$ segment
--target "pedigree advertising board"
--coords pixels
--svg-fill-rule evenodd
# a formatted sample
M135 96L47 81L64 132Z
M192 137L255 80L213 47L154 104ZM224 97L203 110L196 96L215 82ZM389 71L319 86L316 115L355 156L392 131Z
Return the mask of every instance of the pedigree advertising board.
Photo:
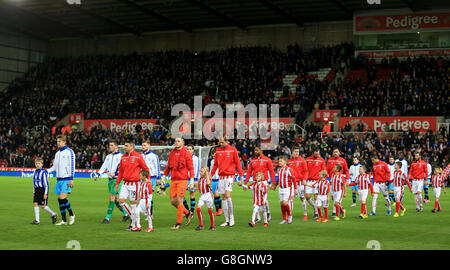
M428 13L407 13L401 14L379 15L354 15L354 34L368 34L372 32L394 32L398 31L405 32L414 32L426 30L439 30L450 29L450 12L432 12Z
M364 127L364 131L371 130L377 132L388 132L392 130L395 132L402 132L410 130L414 132L426 132L430 130L435 132L437 127L437 121L436 117L340 117L339 120L338 127L344 129L347 122L353 127L357 125L361 122Z

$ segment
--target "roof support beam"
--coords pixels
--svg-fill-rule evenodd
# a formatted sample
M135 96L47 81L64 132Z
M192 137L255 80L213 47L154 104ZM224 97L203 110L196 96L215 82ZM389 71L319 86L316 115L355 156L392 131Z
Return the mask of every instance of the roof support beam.
M295 16L281 8L270 0L257 0L261 3L265 5L271 9L284 17L286 17L288 18L294 23L298 26L301 26L305 23L301 19Z
M413 2L415 1L413 0L402 0L412 12L416 12L417 11L417 7L416 6Z
M198 0L186 0L189 2L194 4L198 6L204 10L227 22L236 26L243 30L247 30L247 26L246 25L231 17L218 10L207 4Z
M24 28L17 25L8 23L4 23L0 22L0 26L5 28L13 30L13 31L38 40L44 41L48 41L51 37L50 37L46 34L42 33L38 33L30 31Z
M130 33L132 33L138 36L139 36L143 33L142 32L114 21L106 17L97 14L91 11L86 8L83 8L78 5L72 5L68 4L65 0L60 0L61 3L64 3L65 6L80 13L87 15L105 23L111 26L116 28L121 29L125 32Z
M123 3L140 11L145 14L156 18L170 25L172 25L189 33L193 33L193 30L185 25L178 22L177 21L159 13L151 9L145 7L141 5L135 3L128 0L118 0L118 1Z
M11 8L13 11L25 13L26 14L34 20L36 21L36 25L39 25L40 23L45 22L51 25L51 24L60 26L67 29L68 30L76 33L80 36L83 37L87 37L92 38L96 36L88 32L75 28L64 23L60 21L46 17L36 13L20 7L18 5L11 2L10 1L6 2L2 1L1 3L5 5L7 9L8 8ZM20 29L19 25L16 29ZM47 31L49 30L48 28ZM49 35L44 35L47 36Z
M346 7L340 0L328 0L328 1L341 10L348 15L354 16L353 15L353 10L350 10L352 9Z

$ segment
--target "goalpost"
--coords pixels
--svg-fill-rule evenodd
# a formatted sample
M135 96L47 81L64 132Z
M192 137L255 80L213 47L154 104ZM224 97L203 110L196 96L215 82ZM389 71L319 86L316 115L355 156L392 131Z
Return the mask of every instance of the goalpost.
M150 146L150 150L155 153L158 157L160 162L161 172L165 171L170 153L176 146ZM198 146L194 146L194 154L198 156L200 161L201 167L209 167L209 157L212 146L204 146L206 147ZM135 145L135 149L137 152L142 154L142 145ZM125 152L124 145L119 145L119 150L122 154Z

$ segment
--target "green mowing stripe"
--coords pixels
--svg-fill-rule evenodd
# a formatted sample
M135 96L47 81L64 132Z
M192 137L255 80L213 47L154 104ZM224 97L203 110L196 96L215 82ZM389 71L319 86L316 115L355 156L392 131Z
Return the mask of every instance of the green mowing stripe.
M208 231L210 220L205 206L202 213L206 231L195 231L198 221L196 212L190 226L184 226L178 231L169 230L176 220L176 210L170 203L168 196L154 195L154 233L138 233L125 231L127 224L119 222L123 215L115 208L109 225L100 224L106 215L108 203L107 180L102 178L97 181L85 179L75 179L72 194L68 197L76 217L75 225L58 227L51 224L50 215L41 209L40 213L41 225L35 226L29 224L34 218L32 198L32 179L19 177L0 177L0 225L2 229L0 236L0 249L5 250L17 249L40 250L48 249L55 250L65 250L67 242L71 240L79 241L82 249L161 249L192 250L219 249L250 250L315 249L321 250L338 249L366 250L367 241L374 240L380 241L381 249L450 249L450 201L447 194L441 194L442 213L431 213L434 203L425 204L423 213L416 213L412 194L406 189L405 204L407 211L404 217L395 218L386 215L385 200L378 198L377 216L363 220L359 220L360 206L351 207L352 200L350 189L343 203L348 218L339 222L330 219L329 223L318 223L312 220L313 209L308 205L309 221L301 221L303 212L299 198L295 200L293 225L279 225L281 214L277 192L270 190L268 195L272 217L269 227L265 228L259 223L254 229L248 226L252 211L251 191L244 191L235 184L232 195L235 212L236 225L232 227L219 227L224 221L224 216L216 217L216 231ZM57 198L53 191L56 179L50 178L49 206L60 218ZM144 229L148 225L143 215L140 220ZM367 207L371 212L371 199L369 195ZM431 191L430 196L433 202L434 197ZM333 209L329 207L329 217Z

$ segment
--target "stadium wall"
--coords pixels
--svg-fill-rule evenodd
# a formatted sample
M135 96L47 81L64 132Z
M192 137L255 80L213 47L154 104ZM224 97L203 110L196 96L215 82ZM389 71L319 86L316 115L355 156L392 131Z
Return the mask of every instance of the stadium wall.
M49 55L59 57L74 57L82 55L109 54L126 54L134 52L141 53L163 50L185 50L196 51L222 49L239 46L265 46L270 45L275 48L285 50L287 45L298 43L306 49L326 45L330 45L345 42L353 41L353 25L352 21L340 21L336 22L329 22L307 23L302 27L294 25L277 25L257 26L249 27L247 31L235 28L228 28L196 30L191 34L179 31L147 33L140 37L125 35L106 36L96 39L65 39L51 40L49 44Z
M0 92L2 92L15 78L20 77L32 67L44 60L47 53L47 42L30 38L22 34L9 30L6 28L0 27Z

